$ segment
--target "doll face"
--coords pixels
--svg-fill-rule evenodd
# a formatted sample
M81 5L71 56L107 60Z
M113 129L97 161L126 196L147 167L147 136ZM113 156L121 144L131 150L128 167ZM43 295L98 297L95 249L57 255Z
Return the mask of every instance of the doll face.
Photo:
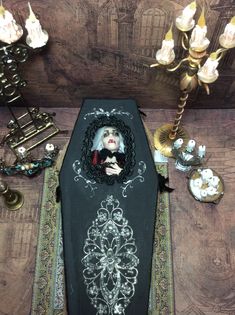
M117 152L119 148L120 144L120 135L118 130L114 127L106 127L103 134L102 138L102 142L104 147L112 152Z

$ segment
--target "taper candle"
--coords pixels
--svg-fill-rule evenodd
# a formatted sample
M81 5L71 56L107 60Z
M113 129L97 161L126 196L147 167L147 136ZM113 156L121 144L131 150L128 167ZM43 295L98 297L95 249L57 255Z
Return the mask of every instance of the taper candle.
M35 49L36 48L43 47L47 42L49 37L47 32L44 29L43 31L40 22L36 17L33 11L29 2L28 1L29 11L30 13L28 18L26 21L25 26L28 32L28 35L26 39L27 44L31 47Z
M12 14L1 5L0 6L0 41L9 44L16 42L23 34L23 30L21 26L17 24Z
M172 25L171 27L167 33L166 32L165 38L162 42L162 46L160 50L158 50L156 54L156 58L160 65L161 64L166 65L171 63L173 62L175 58L174 47L174 42L172 32Z
M199 51L203 51L208 47L210 42L206 37L207 31L207 27L205 22L204 11L204 7L200 16L197 24L193 30L192 33L190 41L190 47L192 50Z
M195 14L196 10L196 1L193 1L193 2L186 6L179 17L176 18L176 25L178 29L185 32L190 30L194 27L195 23L195 21L193 18Z

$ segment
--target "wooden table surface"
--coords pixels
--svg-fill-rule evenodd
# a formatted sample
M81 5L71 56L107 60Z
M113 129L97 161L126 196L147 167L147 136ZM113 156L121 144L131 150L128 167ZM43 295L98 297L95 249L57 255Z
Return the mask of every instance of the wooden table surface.
M170 186L176 189L170 195L173 259L176 315L235 315L235 207L234 203L235 171L235 110L231 109L194 110L186 109L183 119L183 125L193 139L207 146L208 167L214 169L222 176L225 184L225 194L219 204L204 204L193 199L187 188L187 174L176 170L174 166L174 160L169 159L169 168ZM29 178L22 176L1 176L11 187L20 190L24 195L25 199L24 206L18 211L12 212L6 209L1 198L0 203L0 315L30 315L33 281L35 269L35 262L43 179L43 174L33 178ZM54 120L62 132L55 137L49 142L56 144L61 148L70 137L79 109L74 108L45 109L48 112L57 112ZM164 123L172 122L175 114L174 110L154 109L143 109L147 116L144 121L152 132ZM0 108L0 138L8 132L6 125L11 118L7 108ZM0 148L0 157L5 159L7 163L14 161L14 156L8 148L5 146ZM37 158L41 149L32 152Z

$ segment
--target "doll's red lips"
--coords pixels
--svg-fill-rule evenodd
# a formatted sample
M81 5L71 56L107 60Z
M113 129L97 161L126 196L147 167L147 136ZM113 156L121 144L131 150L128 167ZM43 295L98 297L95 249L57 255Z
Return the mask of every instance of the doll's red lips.
M111 139L107 142L110 143L117 143L112 139Z

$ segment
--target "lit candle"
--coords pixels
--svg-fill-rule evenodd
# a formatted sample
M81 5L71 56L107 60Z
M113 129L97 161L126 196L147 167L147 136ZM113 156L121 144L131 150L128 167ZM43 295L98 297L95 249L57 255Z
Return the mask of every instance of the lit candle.
M187 145L186 149L188 152L192 152L194 149L196 144L195 140L189 140L189 141Z
M174 148L177 149L181 148L181 147L183 143L183 139L181 138L180 138L176 140L173 145Z
M207 27L205 23L204 10L205 9L203 9L198 21L198 22L194 29L193 29L190 41L190 47L192 50L199 51L203 51L208 47L210 42L206 37L207 31Z
M191 30L194 26L195 25L195 21L193 18L195 14L196 10L196 2L194 1L185 7L182 13L183 14L176 18L176 25L179 30L183 31L187 31Z
M212 52L209 57L206 61L204 65L199 69L198 73L198 77L202 82L206 83L210 83L214 82L218 78L219 74L217 70L218 64L219 66L219 61L218 61L216 52Z
M161 64L166 65L171 63L173 62L175 58L174 47L174 42L172 32L172 25L171 27L167 33L166 32L165 38L162 42L162 46L160 50L158 50L156 54L156 58L160 65Z
M198 148L198 156L201 158L205 157L206 150L206 146L204 145L200 145Z
M219 41L222 47L227 48L231 48L235 47L235 16L231 19L230 23L227 24L225 28L224 33L220 36Z
M0 41L4 42L5 43L10 44L15 42L23 35L23 31L20 25L18 25L14 19L12 14L1 5L0 6Z
M43 46L46 45L46 44L48 40L48 34L44 29L43 31L39 21L32 10L30 3L28 3L30 15L26 21L25 26L28 32L28 36L26 37L26 41L29 46L33 48L38 48Z

